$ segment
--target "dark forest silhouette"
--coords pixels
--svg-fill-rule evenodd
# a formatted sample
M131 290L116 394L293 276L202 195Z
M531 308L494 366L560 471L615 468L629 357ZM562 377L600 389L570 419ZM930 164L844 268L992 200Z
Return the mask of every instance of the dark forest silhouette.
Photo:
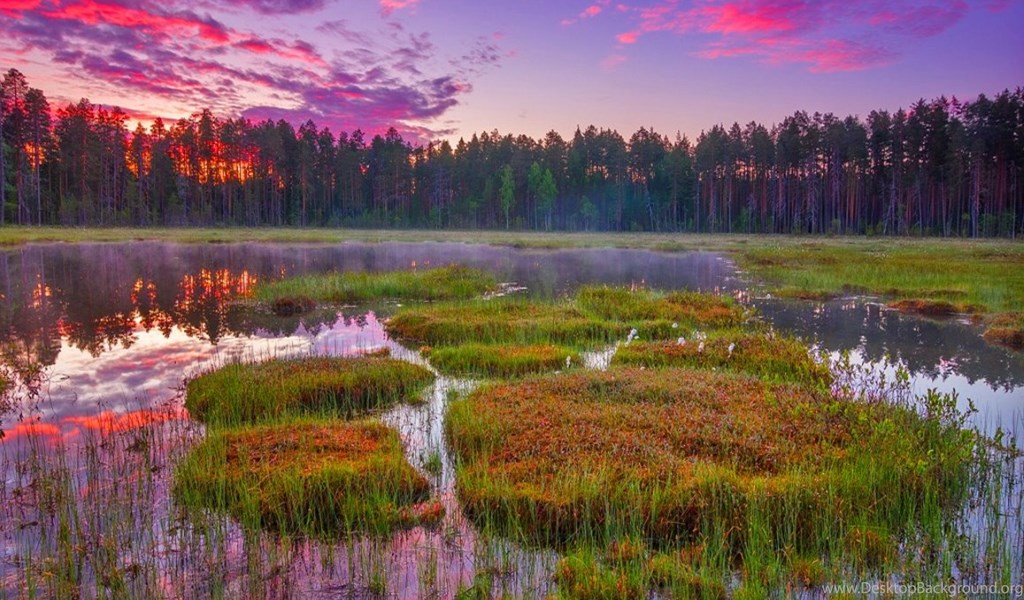
M1024 229L1024 91L1020 88L967 102L942 98L914 103L908 110L870 112L865 119L799 111L770 128L757 123L712 126L693 142L678 135L673 139L643 127L627 139L614 130L579 127L569 141L552 131L542 139L485 132L453 145L446 141L413 146L394 128L370 139L360 130L336 133L307 121L296 129L289 122L218 118L206 109L187 119L127 130L127 113L82 101L52 111L44 93L13 68L4 76L0 90L0 182L0 223L127 226L192 225L403 227L561 230L816 233L1014 237Z

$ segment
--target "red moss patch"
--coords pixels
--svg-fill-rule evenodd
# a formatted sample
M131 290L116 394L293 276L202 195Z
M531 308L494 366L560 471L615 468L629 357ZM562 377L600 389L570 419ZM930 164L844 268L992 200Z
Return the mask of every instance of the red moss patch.
M354 423L305 421L227 431L214 434L189 455L179 468L175 483L175 497L184 504L224 510L237 517L246 525L318 536L328 536L355 530L385 532L397 526L407 526L418 522L418 512L411 507L427 498L430 488L428 482L405 460L397 433L382 424L367 422Z

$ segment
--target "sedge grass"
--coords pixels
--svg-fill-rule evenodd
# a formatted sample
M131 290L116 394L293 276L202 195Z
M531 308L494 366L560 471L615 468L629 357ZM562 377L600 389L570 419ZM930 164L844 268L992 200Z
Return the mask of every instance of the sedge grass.
M860 523L904 533L922 512L941 516L956 508L969 491L966 485L974 438L951 425L910 410L837 400L799 387L768 384L746 376L681 369L613 369L607 372L541 377L486 387L452 404L446 429L457 458L458 494L468 514L479 525L528 542L558 547L601 546L623 537L651 540L660 547L687 545L720 535L721 552L758 573L760 558L791 548L803 555L828 556L843 552L832 543Z
M286 307L290 310L309 310L308 303L313 302L339 304L357 304L387 300L410 301L430 301L468 299L479 296L496 288L496 281L492 275L480 270L457 265L445 267L376 273L351 272L303 275L259 285L254 292L255 298L268 303L282 311Z
M192 379L187 386L185 405L192 417L211 424L222 425L269 421L295 414L331 414L344 417L351 417L369 410L385 408L396 403L412 399L435 378L428 370L408 362L379 356L360 356L348 358L314 357L295 359L275 359L259 363L234 363Z
M548 302L514 298L500 298L463 303L445 303L401 308L386 324L387 331L396 338L429 346L454 346L467 343L531 346L543 344L588 348L638 336L647 339L675 339L676 335L688 334L696 329L711 329L740 326L750 318L744 309L725 297L684 292L662 293L618 287L588 286L580 289L574 297Z
M582 364L580 354L570 347L547 344L539 344L520 346L516 345L472 344L468 344L430 349L425 353L431 364L443 374L459 376L496 377L510 377L569 369Z
M368 421L344 422L333 420L297 420L214 432L188 456L177 469L173 496L185 506L221 510L233 515L248 529L268 529L317 537L333 537L356 531L384 534L399 526L410 526L420 522L413 505L427 501L431 485L406 461L397 433L383 424Z
M681 337L674 341L652 342L639 341L619 347L610 364L617 366L686 367L709 370L718 369L755 375L768 381L796 383L827 390L833 381L828 365L812 357L805 345L798 340L770 333L752 333L741 330L725 330L689 339Z

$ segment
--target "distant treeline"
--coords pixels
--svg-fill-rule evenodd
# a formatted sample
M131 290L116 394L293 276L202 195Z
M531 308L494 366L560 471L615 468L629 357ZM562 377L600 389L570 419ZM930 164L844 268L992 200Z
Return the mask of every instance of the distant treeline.
M963 102L944 98L918 101L907 110L870 112L865 120L799 111L770 128L757 123L712 126L693 142L684 137L670 138L643 127L627 139L615 131L589 126L566 140L553 130L542 139L485 132L463 140L412 146L394 129L368 140L361 130L335 133L308 122L295 129L289 122L217 118L206 109L187 119L128 130L126 113L93 105L85 99L52 112L43 92L30 87L21 72L10 70L0 85L0 182L0 223L86 225L264 225L742 232L913 234L956 236L1013 236L1024 230L1024 89Z

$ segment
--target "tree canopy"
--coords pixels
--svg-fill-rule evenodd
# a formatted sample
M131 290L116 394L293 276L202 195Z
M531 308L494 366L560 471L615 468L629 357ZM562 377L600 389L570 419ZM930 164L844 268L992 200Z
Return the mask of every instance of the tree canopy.
M486 131L458 141L412 145L394 128L368 139L364 131L333 132L310 121L295 128L290 122L218 117L206 109L171 124L160 119L129 132L127 113L83 100L52 110L44 94L13 68L3 76L0 94L0 223L88 225L256 225L552 229L556 230L859 233L965 236L1014 236L1024 230L1024 89L1006 90L991 98L918 100L907 109L870 111L865 119L799 111L770 127L759 123L714 125L693 141L677 134L674 139L643 127L627 139L614 130L578 127L570 141L553 131L541 139Z

